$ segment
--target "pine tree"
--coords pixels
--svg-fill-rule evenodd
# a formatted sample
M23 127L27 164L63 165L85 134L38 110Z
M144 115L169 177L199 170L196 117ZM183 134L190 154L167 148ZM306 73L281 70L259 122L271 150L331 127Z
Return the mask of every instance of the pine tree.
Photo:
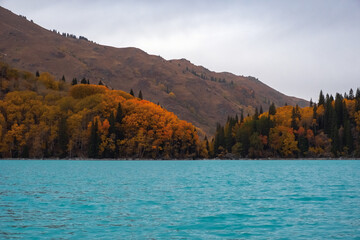
M296 107L292 109L291 122L291 126L294 130L298 130L299 128L298 123L301 119L301 115L300 112L299 107L297 104Z
M258 108L256 106L255 111L255 112L253 116L253 120L258 120L259 118Z
M311 107L313 107L313 102L311 97L309 105Z
M84 78L83 78L80 83L83 84L87 84L87 80Z
M341 128L339 127L343 125L344 112L343 103L343 101L342 96L338 93L336 94L335 103L335 111L336 117L337 123L336 121L337 127L337 128ZM346 111L346 108L345 109Z
M115 134L116 130L115 123L115 117L113 112L112 111L108 119L110 127L109 128L109 135L114 134Z
M263 114L263 109L261 104L260 107L259 113L260 115Z
M224 133L225 147L228 152L231 152L231 149L233 145L232 130L232 123L231 118L226 125L224 129Z
M64 82L66 81L65 78L65 76L63 75L61 80Z
M294 106L292 110L291 121L291 128L293 128L295 130L299 129L298 128L297 124L296 115L295 109Z
M141 89L139 92L138 98L142 100L143 100L143 97Z
M325 100L322 90L321 90L319 95L318 106L323 105L324 105L325 101Z
M275 115L276 113L276 108L274 103L272 101L272 103L269 107L269 115Z
M124 116L123 114L122 107L120 103L118 103L116 114L115 120L117 123L121 123Z
M104 85L101 79L98 84L99 85L103 86Z
M59 121L58 132L58 139L61 153L60 157L64 158L65 156L66 158L67 150L67 146L69 141L69 137L67 133L67 127L66 118L62 117Z
M122 125L122 121L124 117L124 116L121 104L119 102L118 105L115 118L115 128L116 126L115 135L116 139L122 139L123 137L123 133L121 123Z
M331 133L333 129L333 125L335 125L336 128L337 123L335 111L332 105L332 101L331 97L327 94L326 98L326 102L324 104L325 109L323 119L324 131L326 134L330 134Z
M77 85L78 83L77 79L75 78L73 78L72 83L72 85Z
M132 88L130 91L130 95L134 96L134 93Z
M332 143L331 150L335 157L339 156L338 155L339 149L340 151L340 146L339 135L338 130L334 124L334 126L332 130L331 139L332 137Z
M98 158L99 156L99 152L100 138L98 134L98 121L96 118L95 122L92 122L91 129L90 137L89 141L89 145L88 154L90 158Z
M39 77L40 75L39 71L36 71L36 77Z
M360 88L357 88L355 99L355 110L358 111L360 110Z
M241 109L240 122L241 123L243 123L244 119L243 109Z
M313 104L313 118L312 116L313 120L312 129L315 135L317 134L317 117L318 119L317 110L317 105L315 104Z
M223 127L219 124L217 124L217 128L215 136L214 145L214 153L216 156L221 153L221 152L225 145L225 140L224 127Z
M354 93L352 87L349 92L349 99L352 100L354 99Z

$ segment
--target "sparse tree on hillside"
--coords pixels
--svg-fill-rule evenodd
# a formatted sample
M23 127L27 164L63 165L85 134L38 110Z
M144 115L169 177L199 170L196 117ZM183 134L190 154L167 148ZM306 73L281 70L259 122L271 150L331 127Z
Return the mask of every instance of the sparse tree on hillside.
M274 103L272 101L272 103L269 108L269 115L275 115L276 113L276 108Z
M132 88L130 91L130 95L134 96L134 93Z
M73 78L72 83L72 85L77 85L78 83L77 78Z
M139 97L142 101L143 99L143 97L141 89L138 96L138 99Z

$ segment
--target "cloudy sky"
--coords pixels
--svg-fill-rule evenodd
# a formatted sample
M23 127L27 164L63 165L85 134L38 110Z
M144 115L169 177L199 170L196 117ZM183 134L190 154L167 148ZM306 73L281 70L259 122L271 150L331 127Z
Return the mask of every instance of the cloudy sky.
M337 92L343 93L351 88L360 87L360 0L303 0L299 1L279 0L221 0L208 1L202 0L185 0L181 1L161 0L75 0L69 1L47 0L0 0L0 5L18 14L24 15L43 27L86 37L100 44L122 47L138 47L150 54L159 55L167 59L185 58L197 65L202 65L211 70L219 72L225 71L240 75L255 76L268 85L288 95L317 100L320 89L333 95Z

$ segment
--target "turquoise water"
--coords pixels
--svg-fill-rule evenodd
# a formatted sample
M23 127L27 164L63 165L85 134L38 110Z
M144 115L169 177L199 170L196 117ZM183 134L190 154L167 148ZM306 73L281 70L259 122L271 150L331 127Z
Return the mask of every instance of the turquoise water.
M0 161L0 239L15 238L113 239L360 239L360 161L33 161L5 161Z

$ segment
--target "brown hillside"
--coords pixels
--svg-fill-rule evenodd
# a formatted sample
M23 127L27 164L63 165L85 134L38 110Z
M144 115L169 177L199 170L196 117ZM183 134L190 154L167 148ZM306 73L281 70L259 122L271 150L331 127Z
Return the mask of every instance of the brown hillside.
M30 71L47 71L59 78L64 75L68 82L75 76L79 80L84 77L89 79L91 83L97 83L101 80L111 88L127 91L133 89L136 95L141 89L145 99L158 103L158 102L168 110L173 112L181 118L190 122L202 129L205 133L210 134L214 132L216 122L224 123L228 115L240 114L242 108L245 114L253 112L255 107L262 105L263 109L267 110L270 103L274 102L278 107L284 104L306 106L308 101L284 95L252 77L237 76L230 73L217 73L200 66L196 66L185 59L167 61L158 56L149 55L139 49L133 48L117 48L99 45L86 40L81 40L63 36L55 32L44 29L23 17L14 14L0 6L0 57L13 66Z

